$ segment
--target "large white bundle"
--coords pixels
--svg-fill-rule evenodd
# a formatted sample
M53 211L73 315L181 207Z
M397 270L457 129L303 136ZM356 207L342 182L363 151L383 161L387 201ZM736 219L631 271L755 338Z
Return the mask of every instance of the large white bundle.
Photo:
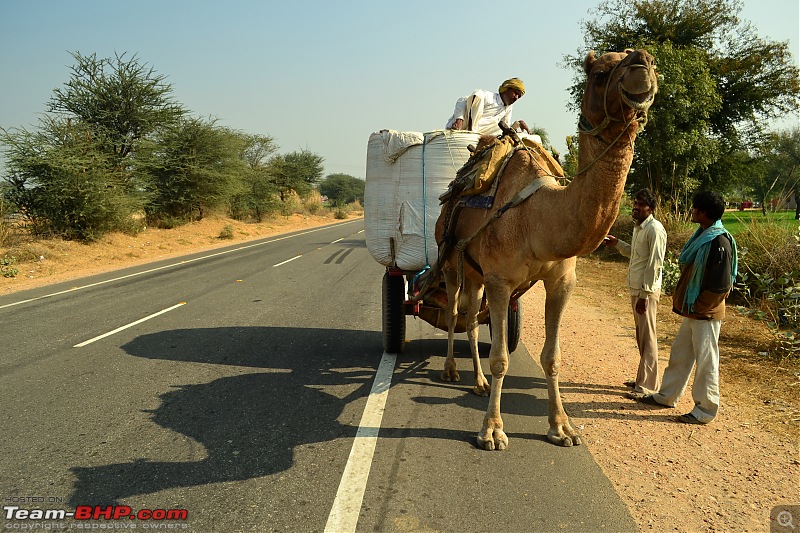
M443 130L426 133L383 131L370 135L367 153L365 197L365 233L367 248L375 260L385 266L395 266L406 271L418 271L435 264L437 257L437 247L434 235L436 221L440 212L439 196L443 193L470 155L467 146L477 144L480 135L472 132Z

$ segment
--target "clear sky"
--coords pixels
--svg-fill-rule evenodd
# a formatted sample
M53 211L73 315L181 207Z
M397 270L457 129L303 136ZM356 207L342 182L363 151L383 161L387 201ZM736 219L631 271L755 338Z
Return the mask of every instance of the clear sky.
M260 0L0 0L0 126L34 129L54 90L69 80L72 51L104 58L127 52L165 76L172 85L174 98L198 117L217 117L221 126L274 137L282 154L305 148L324 157L325 175L340 172L363 178L368 135L381 129L425 132L443 128L457 98L478 88L494 90L504 79L515 76L524 80L528 92L514 107L514 117L545 129L557 150L565 151L565 137L575 132L576 116L566 108L573 73L562 66L564 55L585 54L581 21L594 18L590 11L600 0L494 2L466 0L347 1ZM799 56L800 9L798 0L746 0L741 17L752 22L760 36L789 43L796 64ZM787 118L779 127L798 125L797 116Z

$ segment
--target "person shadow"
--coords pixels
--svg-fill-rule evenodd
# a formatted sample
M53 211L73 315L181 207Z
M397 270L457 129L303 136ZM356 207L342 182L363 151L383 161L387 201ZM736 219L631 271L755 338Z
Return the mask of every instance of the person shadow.
M348 404L369 394L381 351L380 336L374 332L274 327L224 328L174 330L143 335L124 345L123 349L131 356L197 365L231 365L259 370L217 378L205 383L181 384L160 395L160 406L150 412L152 422L165 429L188 437L205 449L205 456L199 459L154 460L143 458L97 466L76 466L71 469L75 477L74 487L68 501L72 505L117 505L124 498L174 488L250 479L286 470L293 465L295 447L300 445L356 436L357 426L339 423L338 419ZM174 454L179 447L170 444L166 450L154 443L139 445L139 449L149 446L151 456ZM338 397L319 390L330 385L346 385L347 394Z

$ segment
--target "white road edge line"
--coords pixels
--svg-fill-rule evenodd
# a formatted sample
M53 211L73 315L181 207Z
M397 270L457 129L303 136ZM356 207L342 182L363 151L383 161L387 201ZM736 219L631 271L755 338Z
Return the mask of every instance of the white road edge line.
M237 248L215 253L154 268L82 286L75 287L65 290L3 305L0 305L0 309L14 306L39 300L75 291L93 287L132 277L133 277L201 260L226 254L272 243L295 237L304 235L331 228L336 226L349 224L358 220L346 222L325 226L286 236L279 237L274 239L253 244L237 247Z
M333 244L344 240L344 238L340 238L340 239L335 240L330 243L331 244Z
M272 267L278 267L297 259L303 256L301 254L280 263L272 265L274 266Z
M94 342L124 330L133 326L170 311L182 306L186 304L186 302L182 302L169 308L165 309L136 321L120 327L116 329L78 344L77 344L72 347L77 348L82 347Z
M364 496L382 419L396 361L397 355L384 352L376 374L374 382L358 429L351 450L325 529L325 533L342 533L355 532Z

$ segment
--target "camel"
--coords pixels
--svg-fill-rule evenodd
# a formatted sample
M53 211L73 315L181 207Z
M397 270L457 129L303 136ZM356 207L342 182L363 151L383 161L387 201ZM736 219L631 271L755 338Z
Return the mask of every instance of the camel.
M576 256L589 254L599 246L616 218L633 156L635 136L643 125L657 89L657 81L653 57L645 50L627 50L621 53L610 52L597 57L590 51L583 64L587 78L579 124L579 171L567 186L559 185L553 177L552 167L539 150L517 150L507 163L491 209L463 209L456 221L452 240L460 241L459 246L443 247L439 261L447 292L448 347L442 380L459 381L453 350L454 326L459 309L466 308L467 332L475 374L474 392L489 397L488 407L477 440L479 447L488 450L505 450L508 444L500 409L503 380L510 366L506 334L510 299L540 280L546 289L545 318L545 340L540 357L548 389L548 441L563 446L581 445L581 439L564 411L559 390L559 371L560 365L559 328L563 312L576 281ZM491 386L482 372L478 352L478 313L484 294L488 302L492 336L489 364L493 380ZM546 178L543 187L498 217L494 214L519 191L541 176ZM442 245L447 217L444 205L436 226L436 240ZM496 139L484 136L474 152Z

